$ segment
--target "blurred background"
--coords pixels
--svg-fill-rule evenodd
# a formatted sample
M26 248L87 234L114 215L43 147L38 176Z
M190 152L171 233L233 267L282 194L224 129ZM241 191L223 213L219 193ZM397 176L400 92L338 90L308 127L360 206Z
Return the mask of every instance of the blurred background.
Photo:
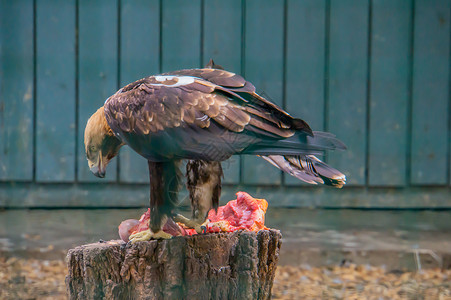
M284 238L280 264L330 265L351 261L376 265L388 265L387 269L418 270L419 264L445 268L451 252L451 181L450 23L451 1L447 0L160 0L46 0L0 0L0 225L0 253L7 258L17 256L28 258L63 259L67 249L79 244L117 237L116 227L125 218L139 218L149 203L148 171L145 160L126 147L108 167L106 179L98 179L90 173L85 156L83 137L86 121L107 98L128 83L149 75L181 69L203 67L211 58L227 70L243 75L256 86L259 93L308 122L313 129L332 132L349 147L345 152L328 153L324 160L347 175L347 185L341 190L305 184L281 172L257 157L234 157L223 163L225 174L222 205L233 198L239 189L269 201L267 225L283 230ZM186 191L180 195L182 208L187 208Z

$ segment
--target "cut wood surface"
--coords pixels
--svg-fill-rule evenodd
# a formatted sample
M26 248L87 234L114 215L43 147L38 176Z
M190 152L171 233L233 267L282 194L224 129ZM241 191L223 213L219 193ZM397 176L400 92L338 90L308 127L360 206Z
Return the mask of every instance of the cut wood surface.
M281 243L281 233L277 230L262 230L257 233L244 231L177 237L167 240L156 240L127 245L119 240L83 245L70 250L67 255L68 273L66 277L66 286L70 299L269 299L277 265Z

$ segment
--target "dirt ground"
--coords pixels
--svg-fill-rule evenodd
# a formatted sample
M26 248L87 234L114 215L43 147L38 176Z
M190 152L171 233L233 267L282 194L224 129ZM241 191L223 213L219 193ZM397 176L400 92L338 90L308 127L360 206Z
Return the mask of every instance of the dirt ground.
M451 211L391 211L276 209L272 208L267 215L267 227L281 229L283 240L277 272L272 291L274 299L451 299ZM117 227L122 220L139 217L144 209L69 210L14 210L0 211L0 299L66 299L65 278L67 272L64 258L68 249L83 244L118 238ZM423 270L417 272L418 264L415 259L416 252ZM341 261L351 261L357 264L343 263ZM447 270L442 271L440 265Z
M279 266L277 270L272 291L273 299L451 299L451 270L430 269L416 272L388 271L381 267L374 267L367 265L346 264L342 266L313 267L303 266ZM0 299L50 299L66 299L65 278L67 271L64 260L45 260L14 258L5 259L3 256L0 260Z
M365 265L358 265L351 264L342 266L314 267L316 268L286 266L278 267L272 291L273 299L389 299L451 299L451 270L430 269L419 272L388 271L384 268Z

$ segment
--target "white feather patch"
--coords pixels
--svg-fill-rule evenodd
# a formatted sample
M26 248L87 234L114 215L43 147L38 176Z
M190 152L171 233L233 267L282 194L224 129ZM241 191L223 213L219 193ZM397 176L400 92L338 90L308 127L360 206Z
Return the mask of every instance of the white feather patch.
M163 82L168 80L172 80L175 78L178 80L177 83L171 85L165 84L152 84L150 85L159 86L167 86L176 87L190 84L194 82L196 78L197 77L187 76L179 76L169 75L165 76L159 75L154 77L157 81Z
M174 84L171 85L169 84L145 83L147 84L155 86L160 86L175 87L187 85L193 83L194 83L195 80L200 78L191 76L187 76L167 75L158 75L153 77L158 81L162 82L170 80L172 80L176 77L178 81ZM107 98L104 103L104 105L107 103L110 98ZM121 93L123 89L121 89L115 94Z

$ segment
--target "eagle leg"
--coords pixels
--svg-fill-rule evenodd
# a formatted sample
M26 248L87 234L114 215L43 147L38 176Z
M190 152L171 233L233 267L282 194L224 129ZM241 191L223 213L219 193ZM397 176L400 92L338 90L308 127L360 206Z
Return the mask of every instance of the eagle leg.
M212 208L217 209L219 204L219 199L221 191L221 179L223 175L222 167L220 162L215 161L193 160L188 160L186 167L187 186L192 207L192 220L180 215L175 216L174 220L194 229L199 233L205 232L205 225L208 221L206 218L208 213Z
M150 213L149 230L132 235L128 238L133 242L154 239L165 239L173 237L161 229L166 222L177 202L177 196L180 183L180 172L178 166L181 161L156 162L148 161L150 182Z

